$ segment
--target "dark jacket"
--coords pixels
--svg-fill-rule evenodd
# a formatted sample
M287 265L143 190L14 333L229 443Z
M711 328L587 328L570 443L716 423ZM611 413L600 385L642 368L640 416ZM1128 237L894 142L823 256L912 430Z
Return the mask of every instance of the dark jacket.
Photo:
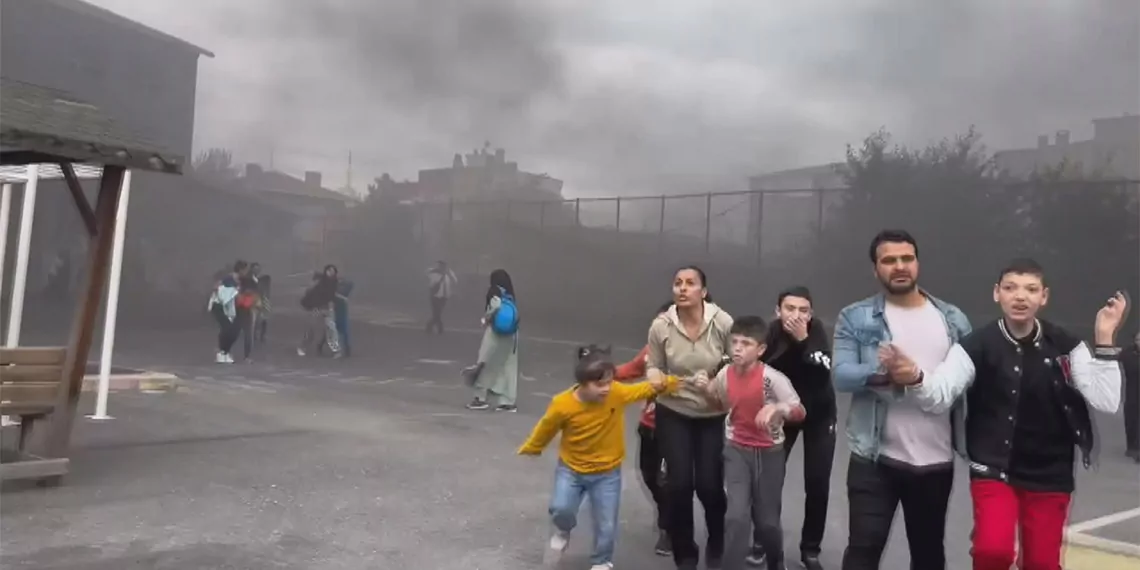
M1053 324L1043 320L1028 339L1014 340L999 319L965 337L960 344L973 363L976 378L966 393L966 446L973 476L1005 480L1032 490L1070 492L1073 488L1074 446L1080 450L1084 467L1090 466L1095 442L1091 414L1085 399L1071 382L1071 358L1081 341Z
M319 309L326 309L334 302L340 281L334 277L329 277L322 274L308 290L306 291L301 300L302 307L308 310Z
M802 342L798 342L785 331L778 320L771 324L766 342L767 348L761 360L786 375L791 381L807 412L805 422L817 422L834 423L836 419L836 396L831 380L831 349L828 336L822 325L814 317L808 324L808 337Z

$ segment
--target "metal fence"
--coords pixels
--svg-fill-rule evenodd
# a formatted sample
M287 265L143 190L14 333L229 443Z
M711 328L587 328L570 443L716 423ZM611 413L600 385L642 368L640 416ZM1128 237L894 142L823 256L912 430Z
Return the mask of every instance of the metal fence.
M472 305L477 303L488 271L501 267L511 272L529 316L570 326L611 328L625 322L636 323L630 330L641 330L649 312L669 295L670 273L682 264L699 263L709 275L711 292L735 313L770 314L778 290L796 282L815 290L819 309L825 315L875 289L866 252L868 241L883 227L904 227L917 236L923 256L923 283L977 315L992 314L992 277L1011 257L1033 255L1046 265L1055 290L1065 295L1050 308L1065 321L1092 312L1080 288L1095 275L1101 282L1089 284L1089 289L1124 286L1135 291L1140 275L1140 249L1136 209L1140 188L1134 181L1105 183L1014 184L997 187L963 189L957 197L933 200L920 198L880 217L854 214L853 190L760 191L645 197L584 198L551 202L504 201L435 203L401 207L412 235L401 239L398 232L380 240L366 240L371 256L389 260L402 256L411 271L406 286L397 287L390 277L380 289L387 298L402 298L416 311L422 302L422 270L435 259L447 259L467 280ZM1030 212L1017 204L1046 194L1059 200L1050 209ZM1009 227L977 229L969 226L982 218L1001 221ZM954 214L946 204L970 199L973 210Z

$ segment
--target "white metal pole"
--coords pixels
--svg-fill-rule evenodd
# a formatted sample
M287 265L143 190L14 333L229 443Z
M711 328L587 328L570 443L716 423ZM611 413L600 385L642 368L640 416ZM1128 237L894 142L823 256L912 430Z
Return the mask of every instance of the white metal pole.
M107 408L112 357L115 336L118 304L122 270L125 229L129 205L131 178L131 171L127 170L124 175L115 221L113 241L112 261L111 263L100 366L98 388L95 413L88 418L98 420L114 419L107 414Z
M4 282L4 273L7 242L7 238L9 231L9 222L10 216L12 188L11 184L3 184L0 194L0 299L2 299L2 290ZM8 416L0 416L0 426L6 426L14 424Z
M20 226L17 247L17 254L6 341L7 348L15 348L19 343L31 241L39 174L39 164L32 164L27 166L27 178L23 194Z
M2 298L2 290L4 283L4 272L6 255L7 239L9 231L9 220L10 216L12 188L11 184L3 184L0 194L0 298Z

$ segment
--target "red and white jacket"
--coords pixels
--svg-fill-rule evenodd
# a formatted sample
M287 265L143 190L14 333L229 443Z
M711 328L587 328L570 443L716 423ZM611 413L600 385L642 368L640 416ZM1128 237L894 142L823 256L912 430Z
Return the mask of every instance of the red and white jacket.
M645 346L631 361L618 365L615 370L614 380L629 383L643 380L646 375L648 353L649 347ZM640 425L644 426L650 429L655 429L655 408L656 404L655 400L651 399L646 402L640 420Z

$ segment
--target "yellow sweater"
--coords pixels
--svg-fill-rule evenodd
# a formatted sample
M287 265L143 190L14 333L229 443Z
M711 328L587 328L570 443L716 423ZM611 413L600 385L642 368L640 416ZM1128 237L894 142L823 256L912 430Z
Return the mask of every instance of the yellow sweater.
M624 406L634 402L644 401L657 395L657 391L647 382L628 384L614 382L606 399L599 402L583 402L576 397L577 385L554 396L546 411L527 440L517 452L521 455L539 455L558 432L562 432L559 454L560 459L575 472L583 474L603 473L619 467L624 460ZM665 392L672 392L676 390L678 382L676 377L667 377Z

